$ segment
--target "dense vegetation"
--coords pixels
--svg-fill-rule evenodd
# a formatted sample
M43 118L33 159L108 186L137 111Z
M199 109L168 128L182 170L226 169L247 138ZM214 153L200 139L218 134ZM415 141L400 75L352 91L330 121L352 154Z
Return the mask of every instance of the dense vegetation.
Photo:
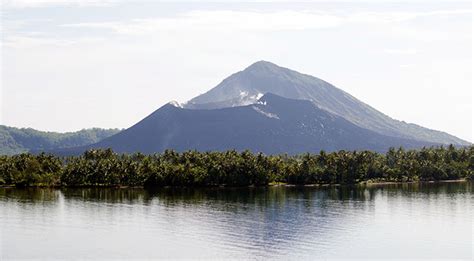
M105 138L113 135L119 132L119 129L98 129L100 128L85 129L75 132L60 133L54 132L45 132L36 130L29 128L17 128L0 125L0 155L10 155L33 151L44 151L62 148L67 148L81 146L95 143Z
M364 181L383 181L398 182L472 179L474 175L474 146L461 148L449 147L424 148L419 150L390 149L385 155L368 151L342 151L330 153L306 154L295 156L280 155L268 156L261 154L254 154L248 151L204 152L191 151L180 153L168 150L161 154L149 155L139 154L117 154L110 150L92 150L85 152L82 156L62 158L45 154L34 155L30 154L23 154L11 156L0 156L0 185L33 186L146 186L150 187L169 186L261 186L277 182L300 185L305 184L352 184Z

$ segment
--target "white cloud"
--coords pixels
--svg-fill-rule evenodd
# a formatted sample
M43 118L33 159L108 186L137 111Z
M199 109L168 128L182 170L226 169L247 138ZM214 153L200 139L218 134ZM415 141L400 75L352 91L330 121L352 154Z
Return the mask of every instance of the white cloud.
M64 24L65 27L85 28L108 29L120 34L149 34L158 31L192 30L196 31L233 31L237 30L256 31L304 30L309 29L327 28L341 25L342 19L338 16L312 12L300 11L287 11L269 12L241 11L219 10L217 11L191 11L174 17L168 18L135 19L128 22L76 23L78 24Z
M383 52L388 54L399 55L412 55L417 54L418 51L415 49L384 49Z
M108 6L119 3L121 0L2 0L2 7L10 9L13 8L35 8L55 6L80 6L78 7L85 6Z
M137 35L144 35L162 31L179 31L184 30L205 31L280 31L301 30L330 28L350 24L362 24L399 23L422 17L433 16L450 16L470 14L473 12L468 9L461 9L459 10L443 10L424 12L370 12L350 13L344 14L340 13L299 11L282 11L268 12L246 11L217 10L211 11L192 11L180 14L174 17L160 18L134 19L127 21L91 22L68 24L62 25L63 27L110 30L118 34Z
M84 37L71 39L67 39L56 37L44 36L44 34L40 32L32 32L27 34L7 37L4 40L1 44L3 47L12 48L19 48L17 49L25 48L40 47L44 46L55 47L89 44L92 44L100 42L104 40L103 38Z
M472 14L472 10L468 9L457 9L455 10L441 10L422 12L366 12L356 13L348 16L347 22L354 22L377 23L391 23L404 22L415 19L423 17L438 16L452 16L461 15Z
M416 68L416 64L402 64L398 66L401 68L404 69L412 69Z

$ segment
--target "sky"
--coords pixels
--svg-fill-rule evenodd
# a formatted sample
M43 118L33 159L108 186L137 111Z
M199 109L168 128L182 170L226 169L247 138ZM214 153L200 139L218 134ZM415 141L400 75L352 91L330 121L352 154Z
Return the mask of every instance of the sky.
M199 1L183 2L104 0L2 0L0 14L1 43L0 92L0 124L52 131L73 131L89 127L118 128L129 127L171 100L184 102L214 87L225 78L259 60L266 60L325 80L393 118L447 132L473 142L472 69L472 12L471 1L414 0L410 1L315 1L292 3L282 1L251 3L228 1L208 3Z

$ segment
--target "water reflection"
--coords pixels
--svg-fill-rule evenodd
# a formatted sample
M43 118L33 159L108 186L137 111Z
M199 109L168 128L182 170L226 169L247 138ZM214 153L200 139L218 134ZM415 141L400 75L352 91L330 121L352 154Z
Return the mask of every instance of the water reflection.
M142 204L149 204L156 198L166 205L172 205L180 203L195 204L210 201L238 202L244 204L255 204L265 206L269 204L281 204L289 199L294 199L304 201L310 201L315 199L326 200L351 201L370 201L374 199L376 193L381 193L389 195L416 196L424 195L428 197L440 195L472 194L472 182L448 182L446 183L417 183L395 184L380 184L349 186L293 187L278 186L274 187L224 188L164 188L153 190L138 188L65 188L58 189L52 188L0 188L0 199L5 200L16 200L22 202L39 203L56 202L61 194L67 199L113 203Z
M3 201L7 201L12 200L25 203L42 203L40 204L48 203L53 203L58 200L58 198L61 193L61 191L55 189L49 188L40 189L36 188L27 188L23 189L9 188L0 188L0 199Z
M458 183L370 185L366 186L314 187L223 188L179 189L167 188L151 191L140 189L87 188L79 189L24 189L0 188L1 257L12 258L66 258L72 256L79 258L302 258L308 259L333 257L344 258L388 257L403 258L469 258L471 254L472 221L472 183ZM21 250L19 242L32 250L27 252Z

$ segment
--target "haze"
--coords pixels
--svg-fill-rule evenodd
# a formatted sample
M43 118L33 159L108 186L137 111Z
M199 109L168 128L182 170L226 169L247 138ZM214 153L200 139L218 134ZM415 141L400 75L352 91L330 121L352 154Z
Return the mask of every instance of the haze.
M58 131L71 131L90 127L127 128L170 100L184 102L212 88L226 77L259 60L264 60L324 79L391 117L446 132L472 142L472 14L470 1L456 2L448 1L362 2L264 3L176 3L141 1L68 1L64 0L12 1L2 1L1 20L1 104L0 123L6 125Z

